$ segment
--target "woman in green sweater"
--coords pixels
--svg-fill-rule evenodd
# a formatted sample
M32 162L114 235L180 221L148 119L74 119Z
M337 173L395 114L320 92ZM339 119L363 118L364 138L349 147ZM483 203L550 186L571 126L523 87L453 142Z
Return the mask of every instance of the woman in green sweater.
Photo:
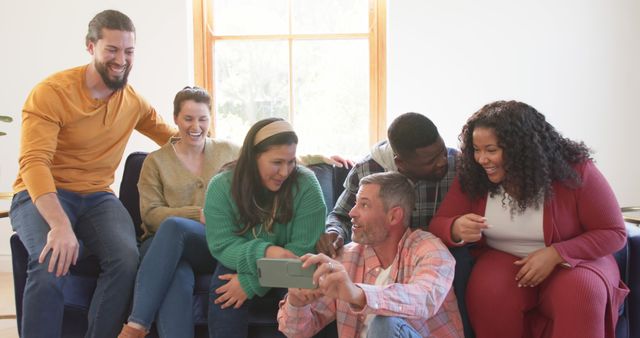
M248 304L255 297L262 297L270 290L258 284L256 261L260 258L292 258L314 251L315 243L323 232L326 209L318 181L310 170L296 165L297 136L288 122L278 118L270 118L259 121L252 126L244 140L238 160L211 180L205 198L204 213L206 221L206 237L210 252L218 262L211 284L208 320L210 337L248 337Z

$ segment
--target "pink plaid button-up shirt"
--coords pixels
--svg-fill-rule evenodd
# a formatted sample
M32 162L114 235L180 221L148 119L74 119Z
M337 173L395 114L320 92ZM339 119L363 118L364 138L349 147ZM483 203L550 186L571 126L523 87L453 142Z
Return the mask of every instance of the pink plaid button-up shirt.
M449 338L464 337L460 316L455 295L451 286L454 275L455 260L440 240L430 233L419 230L412 231L408 229L400 241L397 254L392 265L390 277L394 283L382 286L374 285L377 277L383 269L372 247L355 243L346 244L337 260L343 264L351 279L355 283L365 292L367 306L360 310L354 310L349 303L339 300L323 297L304 307L294 307L285 300L281 301L278 314L279 330L289 337L311 337L334 319L337 320L338 333L341 338L357 338L363 328L366 314L401 317L424 337Z

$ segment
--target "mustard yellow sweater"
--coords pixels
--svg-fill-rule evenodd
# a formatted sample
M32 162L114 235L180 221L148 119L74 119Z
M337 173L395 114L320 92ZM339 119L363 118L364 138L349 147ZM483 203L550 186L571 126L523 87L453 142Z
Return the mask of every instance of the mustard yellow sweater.
M15 193L27 189L33 201L45 193L54 192L59 188L79 193L88 193L102 191L111 191L109 187L114 179L114 173L120 162L127 142L134 128L160 145L165 144L175 131L170 125L166 124L153 108L129 85L115 92L107 100L97 100L92 98L85 84L86 65L59 72L47 78L34 87L24 105L22 114L21 145L19 156L19 173L13 187Z

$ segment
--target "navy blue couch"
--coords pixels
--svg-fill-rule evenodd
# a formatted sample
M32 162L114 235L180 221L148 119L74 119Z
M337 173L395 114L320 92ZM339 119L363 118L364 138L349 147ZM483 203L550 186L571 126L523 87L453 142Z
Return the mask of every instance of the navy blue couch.
M70 276L64 286L65 307L63 329L63 337L67 338L76 337L83 337L87 327L87 313L91 297L96 285L96 278L100 271L95 257L89 256L78 260L77 265L71 267ZM127 157L119 192L119 198L131 216L138 236L142 234L137 185L142 164L147 154L143 152L134 152ZM276 315L278 299L267 297L256 300L249 310L250 314L249 321L250 325L249 336L259 338L284 337L277 329ZM27 252L18 236L14 233L10 240L12 255L16 310L18 331L21 332L22 302L22 297L25 286L27 274ZM325 200L332 206L337 198L348 170L323 164L310 166L320 183ZM208 337L207 326L208 293L210 281L212 276L208 275L197 275L194 296L193 316L196 321L196 337ZM336 326L332 324L316 335L316 338L328 338L337 337ZM155 337L156 333L154 328L148 337Z
M640 338L640 228L628 222L627 227L629 236L627 245L615 255L623 279L632 291L620 311L620 316L616 329L616 338ZM87 257L79 260L77 265L71 268L71 275L64 287L65 307L63 330L63 337L83 337L87 326L86 316L89 303L94 289L99 269L95 257ZM137 235L141 234L140 224L139 199L137 185L140 169L146 153L136 152L127 157L119 194L119 198L130 213L135 224ZM264 298L250 309L250 337L264 338L269 337L283 337L278 331L275 316L277 309L277 299ZM15 233L10 239L12 254L17 319L19 332L22 312L22 296L26 282L27 252ZM343 189L343 183L348 171L344 169L325 165L315 165L310 167L315 173L320 183L328 209L332 207ZM207 312L208 290L211 275L198 275L196 279L193 313L195 319L197 337L207 337ZM319 333L315 338L326 338L337 337L335 323ZM149 337L154 337L156 332L152 331ZM465 332L471 332L470 328L466 327Z

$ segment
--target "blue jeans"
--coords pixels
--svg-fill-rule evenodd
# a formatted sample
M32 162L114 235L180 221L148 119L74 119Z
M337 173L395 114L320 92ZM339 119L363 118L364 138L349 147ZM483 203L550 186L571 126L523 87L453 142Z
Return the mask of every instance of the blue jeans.
M206 241L204 224L189 219L178 217L170 217L162 222L155 236L145 241L144 246L151 242L144 254L137 276L134 295L133 310L128 320L142 325L149 329L155 318L160 337L194 337L194 325L192 304L195 281L194 272L203 273L212 273L216 265L216 261L210 255Z
M92 254L97 256L101 270L89 308L87 337L115 337L119 333L128 308L138 263L138 253L133 224L128 212L121 203L112 193L98 192L84 195L58 189L58 198L71 223L73 229L78 239L82 244L81 256ZM22 337L61 337L64 307L63 289L67 276L58 277L47 271L51 254L49 252L43 264L38 263L38 258L45 245L50 227L39 213L26 190L15 195L12 202L10 212L11 223L28 252L28 274L23 298Z
M422 336L402 318L398 317L375 316L369 325L367 332L367 338L421 338Z
M237 273L219 263L214 272L211 282L209 294L208 327L210 338L247 338L249 329L249 309L256 304L257 311L263 311L266 307L262 304L266 303L258 295L251 299L247 299L241 307L237 309L230 307L223 310L220 305L213 303L218 296L214 291L227 282L218 278L220 275ZM282 299L287 291L287 289L272 288L263 298L274 298L278 300ZM277 310L277 301L274 300L273 312L274 321Z

